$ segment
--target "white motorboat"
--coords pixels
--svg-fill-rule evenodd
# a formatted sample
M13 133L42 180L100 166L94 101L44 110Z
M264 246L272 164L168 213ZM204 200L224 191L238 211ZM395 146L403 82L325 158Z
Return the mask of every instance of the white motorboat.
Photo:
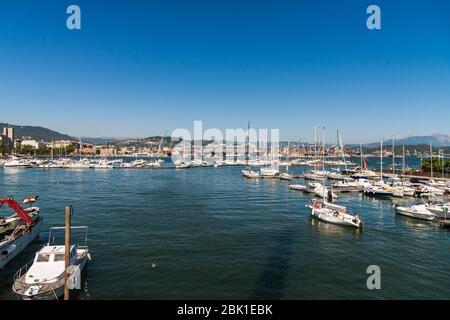
M89 169L93 167L93 164L87 159L80 159L82 160L74 161L73 161L67 164L65 168L72 169Z
M444 181L437 181L432 179L430 180L425 183L429 186L442 189L448 186L446 184Z
M382 183L384 184L378 186L382 188L382 189L387 191L392 192L392 196L395 197L404 197L403 188L399 186L393 186Z
M349 177L338 172L331 172L327 174L327 178L333 180L345 180L349 178Z
M372 186L363 190L364 195L378 198L389 199L393 196L393 192L389 190L385 190L383 187L379 186Z
M266 167L264 168L260 168L260 174L259 172L260 177L265 178L274 178L278 176L280 171L272 167Z
M180 169L189 168L190 166L191 165L187 162L181 161L176 161L175 164L176 169Z
M354 173L350 176L356 180L359 179L372 179L378 177L378 176L375 171L365 169L354 172Z
M399 178L389 178L386 183L386 185L394 189L394 196L396 196L395 192L400 193L402 197L403 196L414 196L415 192L415 189L409 186Z
M0 236L0 269L4 268L4 266L12 260L38 236L43 220L43 219L39 214L39 208L32 207L27 210L22 208L13 198L6 198L4 199L0 199L0 206L6 204L14 210L21 221L22 222L17 221L14 217L10 217L10 223L16 226L11 230L6 224L4 231Z
M371 188L373 186L371 182L366 179L358 179L354 180L355 182L360 188L362 190L369 188Z
M324 201L323 202L319 202L313 199L311 204L306 206L311 209L311 215L323 221L335 224L349 226L358 228L362 227L362 222L357 214L354 215L347 213L346 207L329 203Z
M450 217L450 212L449 214L450 206L450 202L445 203L437 198L434 194L428 193L424 193L420 195L424 204L426 204L426 206L427 210L434 214L435 217L441 219L449 219Z
M409 206L399 206L398 203L395 207L396 213L413 218L423 220L427 220L429 221L434 219L434 214L429 211L426 204L421 204Z
M422 185L420 186L419 186L417 191L419 194L426 193L431 193L437 196L443 196L446 190L438 188L426 185Z
M304 174L304 179L308 180L319 181L323 181L324 177L311 172Z
M242 177L243 176L250 179L253 178L259 178L259 176L260 176L258 172L248 169L245 169L241 170Z
M362 190L363 188L357 182L350 178L346 178L345 180L340 180L333 183L332 186L333 191L340 192L358 192Z
M280 179L285 180L292 180L293 178L294 177L290 174L285 172L283 174L282 172L279 176Z
M30 162L29 161L25 159L21 159L16 157L14 157L9 160L3 163L4 168L10 168L8 167L17 168L28 168L32 166Z
M299 184L291 184L293 185L289 185L289 189L299 191L305 191L309 188L307 186Z
M51 230L64 229L64 227L55 227L50 229L49 240L47 244L40 250L36 254L34 260L29 263L16 272L12 289L21 299L28 300L55 300L62 296L64 292L65 276L65 246L52 244ZM87 242L87 235L84 246L71 245L69 255L70 262L69 279L70 282L76 282L84 268L91 259ZM83 228L87 231L87 227L71 227L71 229L79 229Z

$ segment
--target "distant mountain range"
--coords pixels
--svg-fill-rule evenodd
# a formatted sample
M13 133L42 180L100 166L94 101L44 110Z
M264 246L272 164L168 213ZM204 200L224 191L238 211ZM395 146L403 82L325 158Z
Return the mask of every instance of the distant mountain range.
M27 138L46 141L59 140L73 140L78 141L80 137L73 137L69 135L60 133L50 129L38 126L31 126L13 125L4 123L0 123L0 131L4 127L11 127L15 129L15 136L18 138ZM141 138L123 138L101 137L81 137L82 141L94 144L102 144L107 143L115 144L119 146L125 146L133 144L145 145L159 143L161 140L161 136L151 136L153 137ZM442 134L435 134L428 136L412 136L395 140L395 145L427 145L431 142L434 147L450 146L450 135ZM380 145L380 142L375 142L366 144L366 147L375 147ZM168 144L170 140L170 137L163 137L163 144ZM385 140L386 145L390 144L390 139ZM287 145L287 142L282 142L283 145ZM349 146L354 146L350 144Z
M450 146L450 135L440 134L434 134L430 136L412 136L395 140L395 145L429 145L430 141L433 147ZM375 147L380 145L380 142L376 142L365 145L371 147ZM386 139L384 143L387 145L391 143L391 139Z
M15 125L3 123L0 123L0 131L3 132L3 127L10 127L14 128L14 133L16 138L25 139L30 139L39 141L43 140L48 142L54 140L52 141L61 140L73 140L77 141L81 138L72 136L65 134L63 134L53 130L39 126ZM95 144L102 144L106 142L114 141L119 140L115 138L103 137L81 137L82 141L85 142Z
M74 139L71 136L54 131L43 127L37 126L29 126L13 125L4 123L0 123L0 128L2 131L4 127L9 127L14 128L14 134L16 138L20 138L29 139L49 141L54 140L70 140Z

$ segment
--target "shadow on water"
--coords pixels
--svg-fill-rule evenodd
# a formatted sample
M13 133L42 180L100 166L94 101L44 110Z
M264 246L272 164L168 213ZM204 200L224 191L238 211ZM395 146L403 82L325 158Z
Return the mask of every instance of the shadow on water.
M292 254L292 246L294 242L295 234L295 229L291 227L284 229L277 237L271 255L268 259L261 274L256 282L253 294L249 299L258 299L262 300L267 299L281 299L285 290L284 289L289 268L289 264Z

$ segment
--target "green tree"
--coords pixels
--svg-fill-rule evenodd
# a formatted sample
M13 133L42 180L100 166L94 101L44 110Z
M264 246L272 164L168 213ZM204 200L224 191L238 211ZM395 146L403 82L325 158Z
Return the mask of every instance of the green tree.
M65 148L65 150L67 154L71 154L74 153L75 149L75 148L71 143L69 146L68 144Z
M29 145L24 145L19 149L19 153L25 155L33 155L35 154L35 150L34 147L33 147Z
M43 156L48 155L50 154L50 150L52 149L46 147L45 145L43 148L38 148L40 149L36 150L36 154L39 155Z
M442 158L434 157L432 159L433 171L436 172L442 172ZM422 161L422 170L426 172L431 172L431 163L430 159L425 159L423 160ZM450 165L450 160L448 160L444 162L444 171L447 172L449 171Z

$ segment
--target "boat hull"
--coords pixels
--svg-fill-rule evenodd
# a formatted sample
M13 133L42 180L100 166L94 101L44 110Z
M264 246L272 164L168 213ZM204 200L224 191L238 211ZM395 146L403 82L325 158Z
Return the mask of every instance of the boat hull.
M320 213L319 211L313 208L311 212L311 215L316 218L325 222L331 223L333 224L346 226L351 227L358 228L362 226L362 225L363 224L354 222L349 219L343 219L339 217L336 217L332 215Z
M0 247L0 269L2 269L30 244L38 235L42 225L43 219L44 218L40 217L32 227L31 230L18 237L13 241L6 243Z
M434 217L433 215L417 212L413 212L407 208L403 207L396 207L396 213L399 213L397 214L405 216L416 219L430 221L434 219Z
M50 290L31 295L24 294L15 290L15 285L13 285L13 290L20 299L25 300L57 300L64 295L64 281L62 281L65 275L61 275L57 283L59 284L62 283L62 284L56 286ZM86 253L79 263L80 273L83 271L85 266L86 266L89 259Z
M364 193L364 195L368 196L373 197L384 199L388 199L392 198L393 194L392 193L368 190L365 190Z

